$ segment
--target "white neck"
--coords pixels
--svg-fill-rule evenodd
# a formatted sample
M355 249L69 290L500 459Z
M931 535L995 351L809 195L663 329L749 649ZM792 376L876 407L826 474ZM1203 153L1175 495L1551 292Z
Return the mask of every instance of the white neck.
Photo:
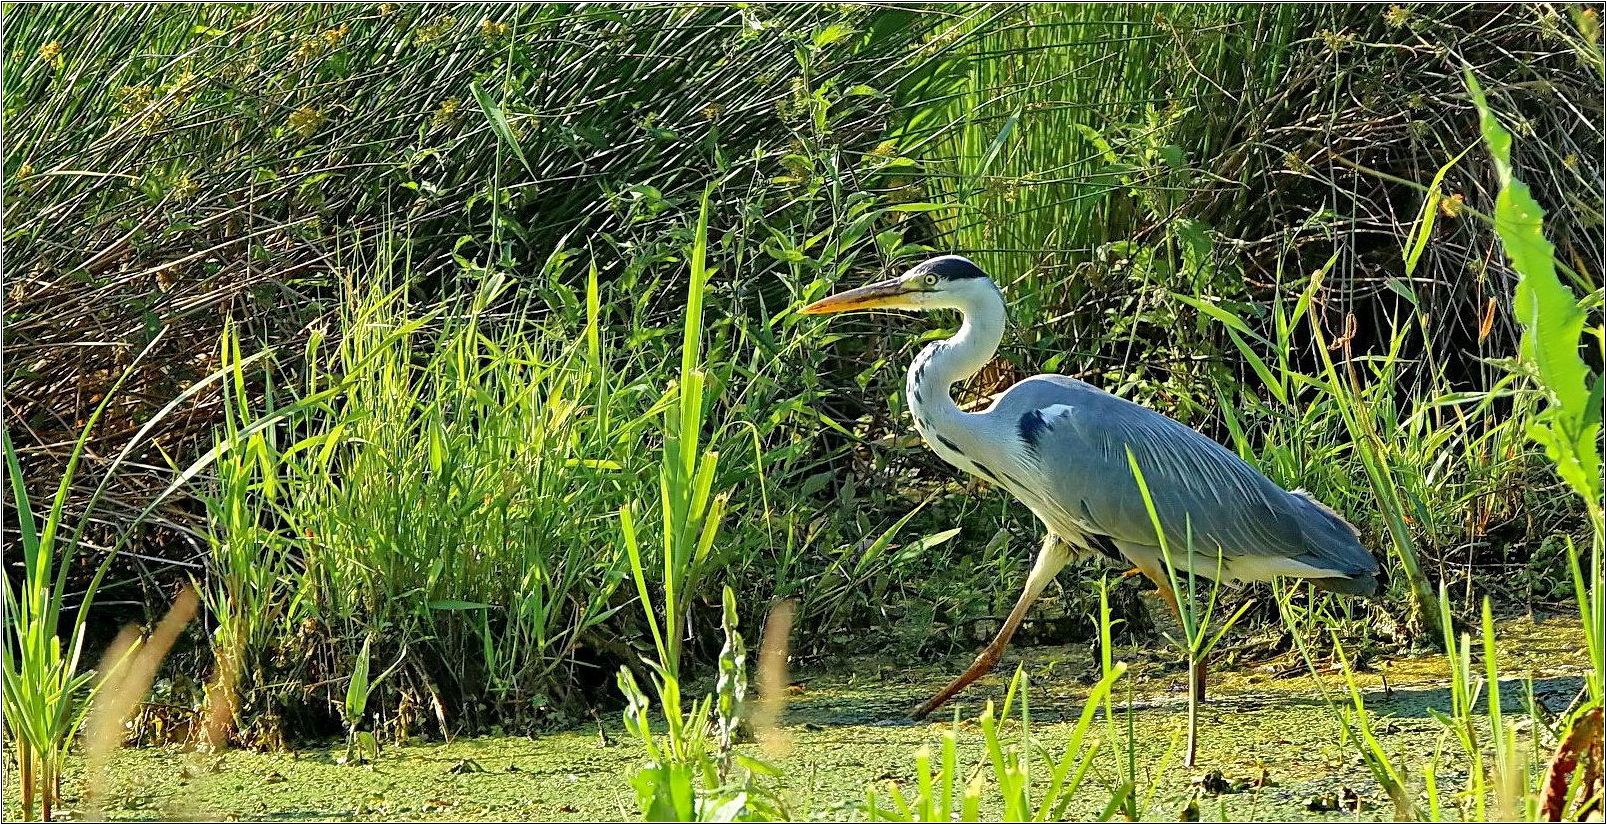
M953 337L930 344L914 359L907 374L906 395L919 429L943 432L966 429L967 424L950 393L953 385L977 373L991 360L1002 338L1006 316L1005 303L997 288L988 282L985 289L976 289L956 296L951 307L959 310L963 316L962 326Z

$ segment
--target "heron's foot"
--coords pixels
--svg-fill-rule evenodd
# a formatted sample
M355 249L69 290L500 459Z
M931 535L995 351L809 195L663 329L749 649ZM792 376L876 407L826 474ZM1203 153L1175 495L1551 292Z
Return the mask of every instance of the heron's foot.
M1123 572L1120 576L1120 578L1125 579L1138 575L1144 574L1144 570L1138 567L1134 567Z
M925 719L931 712L941 707L966 687L987 673L995 666L1002 656L1004 644L997 642L983 651L966 671L957 677L930 699L912 711L909 717L917 721Z

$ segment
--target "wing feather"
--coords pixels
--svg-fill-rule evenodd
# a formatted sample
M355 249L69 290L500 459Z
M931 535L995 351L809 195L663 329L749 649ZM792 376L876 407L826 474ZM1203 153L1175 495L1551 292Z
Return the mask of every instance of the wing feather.
M1061 509L1078 515L1078 521L1120 542L1153 546L1157 544L1154 528L1127 459L1130 450L1149 488L1169 546L1176 553L1189 547L1213 559L1220 550L1225 561L1279 558L1297 561L1312 568L1346 575L1376 572L1376 562L1357 542L1352 527L1314 500L1288 493L1229 450L1199 432L1154 411L1063 376L1039 376L1019 383L994 406L993 414L1017 421L1015 430L1047 493Z

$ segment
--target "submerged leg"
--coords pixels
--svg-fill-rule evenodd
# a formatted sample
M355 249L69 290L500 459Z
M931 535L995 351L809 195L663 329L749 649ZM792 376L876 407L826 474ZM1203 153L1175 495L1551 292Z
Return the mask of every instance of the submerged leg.
M1023 591L1016 604L993 640L981 652L970 667L929 700L912 712L912 718L920 720L944 704L968 685L988 672L996 665L1013 634L1019 626L1028 610L1052 579L1071 559L1071 550L1052 533L1046 536Z

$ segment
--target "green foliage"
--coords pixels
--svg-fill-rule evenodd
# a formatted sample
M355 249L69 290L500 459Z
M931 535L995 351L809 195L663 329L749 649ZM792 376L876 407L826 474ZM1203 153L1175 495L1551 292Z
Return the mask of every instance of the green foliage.
M342 715L347 728L347 750L345 758L348 764L359 761L369 762L378 757L379 749L378 742L371 731L360 730L359 726L366 715L368 701L373 689L389 672L383 673L377 678L371 679L371 651L373 636L367 636L355 660L342 707Z
M1567 234L1599 223L1599 126L1571 128L1550 97L1577 99L1579 71L1557 67L1552 53L1576 54L1595 94L1601 66L1584 14L1547 35L1512 23L1528 11L1407 10L1404 30L1373 9L1224 6L990 6L942 10L822 6L257 7L39 8L6 26L7 310L7 461L24 565L7 583L6 718L50 786L89 685L77 662L103 561L78 555L99 495L72 497L103 409L177 463L147 497L126 494L151 474L115 472L143 446L120 452L102 483L141 517L179 490L202 501L213 654L239 658L244 724L341 722L364 759L427 719L447 732L558 721L618 666L626 723L650 754L633 787L649 819L780 818L808 809L767 790L767 766L740 747L747 674L741 609L797 596L805 653L850 648L873 636L898 652L965 644L957 629L994 612L1028 517L999 493L957 489L906 431L895 372L920 340L881 320L827 332L790 308L942 248L970 253L1002 280L1019 322L1002 374L968 389L988 394L1022 370L1076 373L1218 434L1284 486L1305 486L1392 548L1414 602L1459 662L1447 728L1473 766L1512 772L1510 746L1482 762L1472 641L1455 633L1451 603L1425 600L1427 576L1525 560L1542 538L1565 547L1591 659L1601 668L1600 532L1589 554L1571 552L1586 520L1543 482L1533 436L1600 526L1600 381L1579 344L1600 345L1600 291L1576 298L1600 252ZM904 819L1061 817L1101 750L1113 767L1108 814L1138 818L1166 766L1140 765L1115 713L1110 593L1100 589L1102 679L1059 757L1031 738L1024 676L1002 712L979 720L988 764L961 771L958 727L916 758L916 785L870 790L863 815ZM1468 53L1511 105L1480 114L1503 190L1495 196L1469 175L1457 79L1426 60ZM1506 270L1482 262L1484 200L1519 279L1512 310L1482 303ZM1368 743L1366 706L1350 703L1347 733L1393 796L1410 778ZM1191 584L1181 648L1201 659L1218 643L1216 595L1196 614ZM151 343L159 368L131 373L138 402L112 401L130 344ZM1504 120L1548 150L1524 157L1535 193L1514 178ZM56 494L41 527L23 473L49 479ZM1301 645L1328 645L1321 604L1305 613ZM1530 392L1494 359L1511 351L1513 320ZM1436 168L1414 220L1390 209ZM60 606L79 570L92 586L70 620ZM1537 202L1551 204L1550 232L1584 274L1556 262ZM1401 266L1367 244L1397 227ZM1430 785L1427 812L1397 801L1401 815L1451 810ZM61 473L41 445L74 443ZM699 700L684 693L711 669L715 690ZM1467 348L1467 317L1491 319ZM1105 737L1084 738L1103 705Z
M1415 769L1422 788L1414 787L1413 770L1398 754L1390 754L1380 741L1364 693L1337 637L1333 640L1344 679L1342 697L1324 697L1340 723L1344 744L1355 752L1390 798L1398 821L1536 821L1543 796L1551 792L1545 785L1546 761L1537 753L1522 753L1516 728L1503 711L1499 655L1490 600L1484 599L1478 625L1482 672L1474 658L1471 634L1446 630L1444 646L1450 682L1450 705L1448 709L1429 708L1429 712L1457 748L1451 753L1438 746L1433 759ZM1321 678L1306 637L1294 623L1286 601L1282 603L1284 619L1314 680L1321 686ZM1548 722L1535 715L1531 686L1529 725L1552 724L1559 741L1576 715ZM1466 786L1450 795L1439 779L1454 770L1467 773ZM1439 602L1446 628L1450 628L1451 602L1442 592ZM1451 761L1459 754L1460 765Z
M923 822L982 821L983 802L1002 811L1002 820L1015 822L1064 821L1071 803L1087 779L1102 741L1088 739L1097 711L1107 703L1112 688L1127 670L1124 663L1109 669L1087 693L1079 716L1057 758L1033 736L1026 678L1019 669L1012 678L1002 707L997 713L990 700L978 720L988 764L971 770L971 779L962 783L956 744L961 734L959 718L941 737L939 761L934 774L930 749L923 748L914 754L916 785L913 795L907 795L895 781L885 783L885 802L873 786L867 789L865 813L871 821ZM1019 739L1007 740L1001 725L1011 715L1014 700L1020 700ZM1040 797L1035 801L1034 766L1040 764L1045 773L1036 790Z
M1476 79L1469 70L1464 77L1480 113L1480 129L1492 155L1500 187L1494 210L1494 225L1518 278L1513 297L1514 312L1523 330L1519 355L1534 368L1534 376L1550 401L1530 425L1529 435L1544 446L1558 473L1589 506L1592 521L1599 529L1602 513L1601 435L1603 402L1602 375L1589 367L1579 354L1587 323L1586 301L1599 308L1602 298L1600 286L1582 302L1557 276L1556 249L1544 234L1544 213L1525 183L1515 176L1511 159L1512 137L1492 112ZM1602 352L1603 339L1600 325L1591 330L1597 352Z
M71 447L44 519L39 521L9 427L0 436L23 564L20 582L7 575L3 583L5 621L0 649L0 678L6 722L14 734L9 740L18 764L25 818L32 818L34 800L38 798L43 819L48 820L61 797L62 772L70 742L84 722L98 683L93 672L79 670L93 605L112 562L128 543L130 532L117 539L92 569L87 585L77 595L77 609L64 616L74 561L84 549L84 532L101 505L110 481L153 431L185 398L200 392L228 374L222 370L203 377L178 398L152 413L107 465L101 482L76 514L67 510L74 480L93 432L122 389L124 382L158 342L153 340L110 387L83 425ZM133 518L138 525L185 481L206 470L216 453L208 453L183 470L165 492L152 498Z
M1581 299L1559 279L1555 246L1546 237L1543 211L1524 182L1515 177L1511 158L1513 137L1498 121L1470 70L1463 75L1479 112L1481 133L1490 150L1500 186L1492 219L1518 279L1514 291L1514 311L1523 330L1519 357L1545 395L1547 403L1528 426L1528 436L1544 446L1558 473L1586 504L1593 534L1587 583L1580 556L1570 538L1568 553L1576 603L1585 629L1586 647L1593 669L1586 677L1584 698L1559 726L1559 742L1566 742L1572 725L1602 708L1603 621L1602 582L1603 530L1601 448L1603 377L1580 357L1581 339L1586 339L1589 307L1601 307L1601 287ZM1533 793L1519 797L1514 735L1501 727L1490 601L1483 604L1483 632L1490 693L1490 716L1495 753L1493 771L1499 816L1534 818L1542 805ZM1576 766L1563 802L1570 805L1579 797L1573 784L1585 774L1583 766ZM1588 330L1598 353L1602 352L1603 336L1600 324ZM1555 790L1542 787L1549 797Z
M29 425L14 432L24 458L77 436L61 422L78 422L155 331L167 329L149 366L131 378L137 393L155 400L213 369L206 358L232 318L247 348L282 347L281 369L295 371L306 330L324 328L338 339L344 262L352 243L367 243L406 224L409 301L425 309L467 298L493 270L513 282L520 299L557 309L576 297L580 278L546 270L554 255L574 255L584 245L602 267L601 285L619 285L603 322L630 326L642 344L683 294L663 289L657 271L688 231L685 209L711 181L737 181L754 189L716 203L716 214L744 216L756 253L770 221L792 238L836 237L822 222L790 231L791 184L771 183L789 157L802 154L796 133L817 130L840 164L833 196L867 195L851 175L878 173L870 153L893 114L886 98L921 58L911 46L943 18L905 12L804 4L684 7L478 4L449 9L405 5L341 4L302 7L246 5L195 7L148 6L113 15L92 7L40 5L6 25L4 115L15 149L6 156L7 340L35 354L5 373L6 390ZM206 450L224 414L217 395L207 393L164 421L156 434L177 461ZM745 305L732 316L762 327L789 298L769 259L753 255L742 287L721 294ZM113 490L136 508L149 496L149 478L130 472L113 480ZM797 117L791 104L802 97L830 104L822 119ZM24 460L24 470L54 479L59 465Z
M657 406L663 410L659 430L664 442L658 469L662 535L657 550L662 562L660 585L663 595L662 624L649 590L631 505L620 510L621 531L638 591L657 648L659 666L672 676L678 676L688 603L706 575L728 495L713 491L719 453L703 448L706 374L700 369L704 295L709 274L706 267L709 197L705 192L688 259L690 268L679 380L671 395Z
M506 283L493 280L457 313L414 312L376 265L377 287L352 288L340 341L309 346L313 367L296 399L304 413L273 431L263 430L225 463L219 486L208 498L214 533L217 610L237 624L250 666L267 668L269 660L316 668L325 655L344 663L377 632L385 641L381 655L406 660L398 689L423 702L450 690L455 702L489 701L514 718L540 711L568 681L558 675L572 651L618 608L611 597L627 572L623 553L588 539L643 468L628 448L643 419L628 411L651 404L640 388L614 375L567 332L529 320L490 323L486 308ZM219 635L220 647L236 643L232 635ZM592 334L598 348L611 343Z
M37 786L43 819L49 820L60 793L60 782L68 745L84 720L89 708L87 692L94 674L79 669L89 608L106 565L101 565L92 584L64 626L63 601L67 593L66 573L77 545L75 535L59 535L64 528L62 512L70 483L96 412L78 441L42 526L36 520L9 432L3 433L6 469L17 514L23 561L23 579L15 588L9 575L4 580L6 619L3 649L4 710L20 774L24 817L31 819Z
M1513 176L1511 162L1512 135L1495 119L1477 82L1469 71L1463 75L1480 113L1481 131L1491 151L1501 186L1492 220L1518 276L1513 304L1524 333L1520 342L1520 368L1529 369L1546 395L1547 405L1528 421L1528 435L1544 445L1560 474L1586 503L1593 534L1589 584L1571 537L1568 543L1569 564L1592 671L1586 675L1583 696L1570 713L1554 722L1554 739L1566 743L1572 724L1601 707L1601 506L1600 473L1601 381L1578 354L1588 318L1585 306L1558 278L1554 247L1545 237L1542 211L1524 184ZM1363 696L1336 637L1334 645L1346 678L1350 707L1330 704L1344 725L1345 735L1394 803L1397 819L1442 821L1455 809L1461 819L1505 821L1534 820L1556 791L1537 759L1523 760L1514 728L1504 720L1494 619L1490 597L1483 598L1479 624L1484 674L1476 671L1470 634L1455 634L1451 602L1442 583L1435 613L1450 674L1448 710L1429 710L1460 748L1469 774L1468 788L1453 801L1443 798L1437 780L1443 750L1422 772L1428 809L1420 809L1407 785L1406 772L1382 747L1373 732ZM1283 614L1314 676L1318 678L1311 654L1285 603ZM1561 778L1568 783L1562 805L1576 804L1581 773ZM1485 695L1488 731L1480 733L1474 719L1481 691ZM1600 303L1600 289L1586 301ZM1338 381L1329 362L1328 380Z

